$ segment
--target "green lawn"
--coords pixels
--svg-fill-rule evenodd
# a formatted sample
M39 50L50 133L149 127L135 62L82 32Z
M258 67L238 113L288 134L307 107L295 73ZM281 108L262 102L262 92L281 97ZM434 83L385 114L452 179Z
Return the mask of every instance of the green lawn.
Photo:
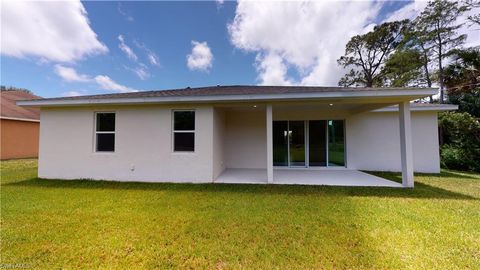
M268 269L357 268L475 269L480 267L480 175L447 171L439 175L416 175L416 189L324 187L307 186L192 184L155 184L76 181L41 180L36 178L36 159L1 162L1 267L17 264L34 268L124 268L247 268ZM391 179L398 180L398 174L381 174Z

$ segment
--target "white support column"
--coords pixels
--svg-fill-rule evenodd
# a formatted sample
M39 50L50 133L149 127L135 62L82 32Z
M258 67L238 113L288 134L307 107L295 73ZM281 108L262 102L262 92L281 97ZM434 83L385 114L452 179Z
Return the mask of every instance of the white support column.
M270 104L266 106L266 133L267 139L266 137L267 145L267 175L268 183L273 183L273 123L272 108L272 104L271 106Z
M405 102L399 103L399 111L400 133L400 149L401 155L402 177L402 183L404 187L414 187L413 159L412 139L411 124L411 120L410 105L409 100Z

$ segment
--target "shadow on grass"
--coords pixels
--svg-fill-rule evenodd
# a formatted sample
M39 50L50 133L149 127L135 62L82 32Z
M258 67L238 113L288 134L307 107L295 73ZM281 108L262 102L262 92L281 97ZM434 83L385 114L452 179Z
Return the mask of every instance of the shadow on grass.
M440 174L428 173L415 173L415 176L426 177L432 177L440 179L452 178L470 180L476 179L480 180L480 177L475 177L474 175L467 173L451 171L442 171L442 173ZM370 174L390 180L401 183L402 182L402 178L401 173L389 172L363 171L366 173Z
M312 194L322 196L344 196L409 198L430 199L474 200L478 200L478 198L417 182L415 188L411 189L384 187L352 187L330 186L287 185L240 184L230 184L210 183L202 184L180 183L155 183L133 182L100 181L90 180L57 180L34 178L2 185L7 186L38 187L45 188L81 189L132 190L163 191L181 192L242 193L254 193L264 195L273 195L277 194L290 195L299 195ZM401 176L393 174L386 175L382 173L375 174L395 181L401 180Z

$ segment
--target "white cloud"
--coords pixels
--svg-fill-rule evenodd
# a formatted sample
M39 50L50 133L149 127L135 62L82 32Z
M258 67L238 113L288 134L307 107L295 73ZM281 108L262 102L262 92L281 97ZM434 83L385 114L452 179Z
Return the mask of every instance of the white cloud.
M412 20L420 14L428 4L428 1L418 1L418 0L410 3L395 11L388 15L385 21L394 21L407 19Z
M228 27L232 44L243 51L257 53L256 66L260 84L286 84L321 85L336 85L339 79L346 71L338 66L336 60L344 54L345 45L352 36L363 32L372 27L371 23L381 7L378 2L362 1L310 1L298 2L254 1L245 1L239 0L234 20ZM289 70L295 71L299 78L295 80L288 78Z
M85 8L80 1L61 1L57 2L35 1L2 1L1 20L2 29L1 48L1 53L7 55L20 58L32 56L47 60L61 62L71 62L82 59L87 56L104 53L108 52L108 48L98 40L96 33L91 29Z
M140 62L139 66L132 68L124 65L124 68L132 72L136 75L142 80L144 80L148 79L151 75L149 71L148 72L148 68L145 64L141 63Z
M68 67L58 64L54 67L54 72L64 80L68 82L87 82L91 80L92 79L88 76L83 74L78 74L76 70L74 68Z
M94 78L94 79L97 84L104 90L108 90L120 92L136 92L140 90L133 89L117 83L109 77L105 75L99 75Z
M287 67L281 56L272 53L270 53L267 55L258 54L256 58L256 68L259 73L259 77L258 78L261 84L268 85L293 85L292 81L286 78L287 76Z
M148 53L147 54L148 59L150 63L150 64L156 66L160 66L159 60L157 55L155 53L151 52L150 52Z
M118 38L119 42L120 40L119 48L125 53L128 58L134 61L137 61L138 59L137 55L135 54L131 48L127 45L125 43L123 35L119 35Z
M77 96L81 96L82 94L81 92L77 91L70 91L62 93L62 96L71 97Z
M64 80L68 82L77 82L94 83L98 85L101 89L106 90L122 92L133 92L140 91L135 89L119 84L106 75L99 75L95 76L95 77L83 74L79 74L74 68L62 66L57 64L54 68L54 72ZM144 65L140 64L139 70L135 69L130 69L135 73L143 80L143 77L147 78L151 75L146 71L142 70ZM78 91L71 91L63 93L64 96L68 96L81 95L82 93ZM129 70L130 68L125 67Z
M133 42L138 48L143 50L146 54L149 62L152 66L160 66L160 62L158 56L143 43L140 42L136 40L133 41Z
M480 34L478 26L472 26L468 23L467 16L480 13L480 8L475 8L467 12L457 18L457 23L464 25L458 30L458 33L468 35L465 43L465 47L480 46ZM411 3L406 5L402 8L396 11L389 15L385 21L392 21L397 20L408 19L412 20L422 12L426 6L427 6L428 2L423 0L416 0Z
M187 65L190 70L194 70L207 71L212 67L213 55L207 43L207 42L192 41L192 49L191 54L187 55Z
M117 10L119 13L120 14L127 20L131 22L135 21L134 20L133 16L132 16L126 12L123 8L123 7L122 3L119 2L117 6Z
M216 4L217 4L217 8L219 8L223 6L224 2L224 0L215 0Z
M146 68L142 67L138 67L134 69L134 72L141 80L145 80L150 77L150 74Z

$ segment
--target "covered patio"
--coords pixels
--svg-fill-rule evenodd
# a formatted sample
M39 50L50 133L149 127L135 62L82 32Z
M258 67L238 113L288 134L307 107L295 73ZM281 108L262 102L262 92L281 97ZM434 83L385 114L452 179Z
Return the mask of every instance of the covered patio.
M357 170L341 169L294 169L288 168L284 169L276 168L273 171L273 177L275 180L272 184L308 185L350 186L365 186L388 187L402 187L402 184L388 180L369 174ZM213 183L268 184L267 169L226 169Z
M407 101L378 100L374 98L354 100L342 100L310 101L306 103L295 103L287 102L271 104L223 104L216 107L219 121L217 127L221 126L215 141L221 140L214 152L218 153L218 160L217 175L214 179L213 183L281 184L352 186L413 187L413 160L409 95ZM398 106L398 138L394 143L401 147L396 151L379 149L386 152L387 159L394 155L398 155L398 163L401 163L402 183L398 183L359 171L369 169L354 163L370 155L369 149L362 149L362 144L373 145L375 141L368 136L361 139L356 135L364 129L365 122L356 122L360 114L395 104ZM378 123L374 123L369 129L375 129Z

